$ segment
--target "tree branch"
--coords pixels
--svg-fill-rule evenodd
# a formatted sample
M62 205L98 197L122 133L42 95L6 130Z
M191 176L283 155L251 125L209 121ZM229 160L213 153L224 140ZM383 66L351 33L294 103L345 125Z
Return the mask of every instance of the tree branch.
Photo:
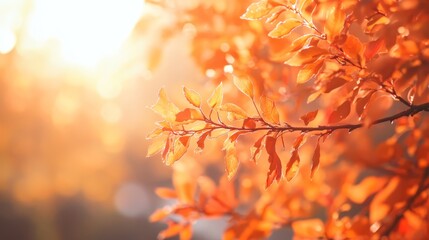
M287 132L301 132L305 133L312 132L320 132L320 134L326 134L331 133L337 130L347 130L350 132L357 129L364 127L366 125L363 123L350 124L334 125L320 125L316 127L298 126L294 126L287 124L284 126L272 126L272 125L253 128L249 128L232 126L221 123L215 122L209 118L204 117L204 121L212 126L202 129L198 130L194 130L176 131L171 130L174 134L179 135L191 135L205 131L209 130L224 129L242 131L248 132L265 131L278 132L276 133ZM370 123L370 125L375 125L380 124L386 122L392 122L398 119L403 117L412 116L420 112L429 110L429 102L423 104L417 105L412 105L407 109L403 111L393 115L386 117L378 119Z
M424 190L425 191L428 187L428 185L424 185L429 176L429 167L428 167L424 169L424 170L422 178L421 178L419 183L418 188L414 194L410 197L406 203L406 204L401 210L395 217L393 220L392 224L387 227L385 231L381 234L381 236L388 237L397 227L400 221L404 216L405 212L406 212L412 208L415 202Z

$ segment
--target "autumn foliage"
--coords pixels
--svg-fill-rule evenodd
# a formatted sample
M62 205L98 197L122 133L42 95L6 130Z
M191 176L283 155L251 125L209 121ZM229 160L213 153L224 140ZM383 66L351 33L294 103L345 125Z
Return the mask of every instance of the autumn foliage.
M179 107L168 98L164 89L160 89L158 102L151 108L163 118L148 137L153 140L148 150L148 156L160 153L165 164L174 166L173 184L175 189L159 188L156 193L163 198L176 200L176 204L157 210L151 217L151 221L165 221L169 226L158 236L163 239L179 234L181 239L191 239L193 223L203 218L226 217L228 225L223 234L223 239L265 239L281 228L292 228L294 239L427 239L429 235L428 191L429 187L429 87L429 2L414 0L345 1L261 0L252 2L219 0L215 1L193 1L176 20L183 29L192 29L192 56L202 71L214 85L210 94L184 87L182 93L187 104Z

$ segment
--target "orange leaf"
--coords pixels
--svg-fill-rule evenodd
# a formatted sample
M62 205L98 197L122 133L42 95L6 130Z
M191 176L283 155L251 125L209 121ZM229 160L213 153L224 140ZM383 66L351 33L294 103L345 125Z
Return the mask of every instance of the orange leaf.
M243 93L252 99L253 99L254 95L253 90L253 84L251 80L249 78L245 77L239 78L234 76L233 81L235 86Z
M356 37L352 35L348 35L346 41L343 43L342 48L345 53L356 63L360 65L363 58L363 46L360 40Z
M180 233L180 240L191 240L192 238L192 225L190 224L189 224L185 225L185 226Z
M226 168L228 179L231 180L233 176L234 177L236 173L240 162L239 161L237 157L236 147L233 145L232 146L226 149L226 154L225 158L226 162Z
M270 99L263 95L260 99L260 105L262 112L262 116L264 119L264 120L270 122L268 123L280 124L279 115L279 113L274 102Z
M296 139L293 145L293 147L296 151L300 146L302 146L303 143L305 143L305 138L304 140L305 134L300 134Z
M267 136L266 139L266 150L269 156L268 160L270 164L269 171L267 175L266 186L267 189L273 182L275 180L279 181L281 179L282 171L281 161L276 151L276 138L275 138L271 136Z
M315 62L318 59L323 55L328 54L328 50L322 49L318 47L311 46L301 50L291 58L284 63L293 66L300 67L307 64Z
M177 198L177 194L175 190L169 188L161 187L160 187L155 189L155 192L159 197L164 198Z
M313 178L314 174L318 167L320 162L320 142L318 141L315 149L313 155L312 160L311 173L310 175L311 179Z
M324 32L327 34L327 38L330 43L331 41L331 43L335 41L335 38L339 36L344 26L346 16L344 12L341 8L340 6L336 6L331 8L326 12L326 20L324 28Z
M274 29L269 32L268 36L274 38L283 38L287 36L291 31L302 24L301 20L290 18L278 23Z
M298 84L302 84L310 80L314 75L318 73L321 67L323 66L324 62L322 61L316 61L315 63L309 64L302 68L299 72L297 76L297 82Z
M358 116L360 119L363 115L364 111L370 100L374 92L370 92L365 96L356 100L356 105L355 109Z
M158 238L161 239L169 238L170 237L180 234L180 233L184 228L184 226L180 224L173 222L171 222L168 227L168 228L162 231L158 234Z
M218 107L222 104L223 96L222 86L222 82L221 82L212 93L212 94L208 100L207 101L208 105L212 108Z
M350 104L351 104L350 100L348 100L343 103L333 112L331 114L329 117L328 123L336 123L342 120L348 116L350 112Z
M205 139L206 139L209 134L210 136L211 131L206 131L206 132L202 134L199 138L197 142L197 147L196 152L199 152L203 150L205 146Z
M261 153L261 147L263 147L263 140L264 140L266 135L264 135L256 141L254 145L252 146L250 150L251 152L251 156L253 160L253 161L257 162L255 161L260 157Z
M379 192L381 189L385 187L388 180L387 178L383 177L368 176L358 183L356 185L348 187L347 195L350 200L358 204L363 204L370 196L375 194Z
M244 120L243 123L243 128L249 129L253 129L256 128L256 123L254 119L248 118Z
M380 37L380 38L374 41L372 41L366 44L364 55L367 61L371 60L375 55L379 53L382 48L384 47L385 43L385 41L383 37Z
M307 125L316 118L317 114L318 114L318 110L314 110L316 111L309 112L306 114L300 117L300 119L305 123L303 124Z
M266 0L262 0L253 3L247 8L246 13L245 13L240 17L241 19L250 20L256 20L260 19L264 17L269 13L271 9L269 8L268 7L268 1Z
M187 108L176 114L176 122L181 122L198 120L202 120L204 119L202 114L199 110L195 109Z
M309 239L318 239L324 236L324 223L319 219L307 219L305 220L301 220L293 221L292 224L292 228L294 232L294 236L298 238Z
M185 87L183 87L183 91L185 96L189 103L190 103L194 106L199 108L201 105L201 98L199 94L193 90Z
M291 45L287 48L288 52L294 52L299 50L305 46L309 39L313 38L315 36L311 34L306 34L308 35L303 35L294 40Z
M169 215L171 211L168 209L157 209L156 211L149 216L149 221L152 222L157 222L165 218Z
M327 79L325 83L324 90L325 93L328 93L334 90L335 89L340 87L347 83L348 81L343 78L339 77L335 77L333 78Z
M286 172L285 174L288 181L292 180L297 174L299 169L300 158L297 150L295 149L292 153L291 157L286 167Z

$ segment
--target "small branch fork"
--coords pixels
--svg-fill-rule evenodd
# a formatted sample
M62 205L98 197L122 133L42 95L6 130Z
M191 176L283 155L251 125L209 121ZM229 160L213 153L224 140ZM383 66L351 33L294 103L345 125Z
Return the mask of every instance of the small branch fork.
M173 134L178 135L191 135L207 131L219 129L224 129L240 131L246 132L267 131L274 133L293 132L300 132L305 133L314 132L318 135L323 135L330 134L337 130L347 130L350 132L363 127L367 124L361 123L352 124L332 125L320 125L315 127L299 126L293 126L286 123L285 126L277 126L266 123L262 118L258 118L254 119L266 124L260 127L250 128L246 128L245 126L239 127L228 125L222 122L217 122L213 121L210 117L207 117L203 114L204 119L200 121L203 121L210 125L204 129L196 130L170 130ZM378 119L370 123L369 126L383 123L388 122L392 122L398 119L403 117L412 116L423 111L429 111L429 102L423 104L417 105L410 105L409 108L396 114L386 117Z

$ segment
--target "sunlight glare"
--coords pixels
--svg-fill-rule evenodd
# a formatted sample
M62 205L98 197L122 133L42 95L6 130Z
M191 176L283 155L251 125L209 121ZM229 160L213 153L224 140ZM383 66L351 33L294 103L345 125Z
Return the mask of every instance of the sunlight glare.
M28 27L28 34L33 40L39 43L44 43L53 41L59 44L60 52L61 56L65 62L82 66L91 67L95 66L104 58L112 55L118 51L133 29L142 14L144 4L144 0L113 0L109 1L97 0L93 0L89 1L85 0L34 0L34 7Z
M13 32L8 30L1 30L0 28L0 54L6 54L10 52L14 47L16 43L16 38Z

